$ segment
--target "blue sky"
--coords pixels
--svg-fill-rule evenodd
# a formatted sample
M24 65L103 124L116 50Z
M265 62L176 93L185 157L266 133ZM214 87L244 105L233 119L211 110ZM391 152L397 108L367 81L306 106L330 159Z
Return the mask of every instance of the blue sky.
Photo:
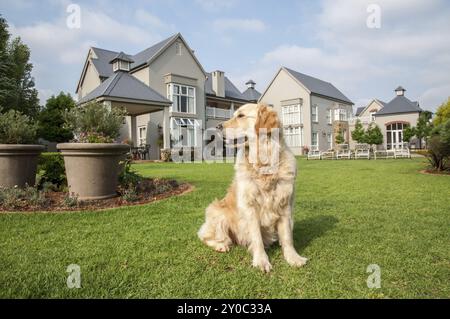
M73 94L89 47L94 46L134 54L177 32L181 32L207 71L221 69L243 91L245 81L251 78L257 82L257 88L262 92L281 65L331 82L360 107L374 97L387 101L394 97L394 90L399 84L407 89L406 95L412 100L419 100L423 108L433 110L450 95L450 2L443 0L380 0L265 1L211 0L192 0L108 1L104 0L84 1L46 0L39 1L13 0L0 0L0 12L9 21L11 34L21 37L32 49L33 75L42 100L62 90ZM81 25L79 29L67 28L67 8L72 2L81 7ZM369 15L366 8L374 2L380 9L380 28L368 28L366 22Z

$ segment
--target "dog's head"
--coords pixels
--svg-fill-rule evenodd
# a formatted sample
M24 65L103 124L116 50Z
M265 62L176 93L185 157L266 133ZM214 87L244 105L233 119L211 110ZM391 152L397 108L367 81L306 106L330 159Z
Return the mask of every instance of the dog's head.
M280 122L276 112L271 107L261 104L245 104L235 111L233 117L229 120L219 125L218 128L222 130L222 133L226 141L229 142L237 140L241 140L241 143L248 140L248 134L253 134L256 136L264 129L268 136L273 129L280 128ZM226 134L232 135L229 139Z

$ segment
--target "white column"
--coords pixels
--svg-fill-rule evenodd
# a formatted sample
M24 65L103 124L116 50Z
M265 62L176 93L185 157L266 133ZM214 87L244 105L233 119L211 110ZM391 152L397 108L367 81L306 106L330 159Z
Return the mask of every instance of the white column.
M169 111L169 107L164 107L163 116L163 148L165 149L169 149L170 147L170 122Z

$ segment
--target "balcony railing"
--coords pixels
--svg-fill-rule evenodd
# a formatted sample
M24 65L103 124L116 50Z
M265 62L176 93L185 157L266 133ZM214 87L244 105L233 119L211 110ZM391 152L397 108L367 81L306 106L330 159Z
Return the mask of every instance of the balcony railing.
M231 109L224 109L213 107L206 107L206 112L208 117L214 118L218 118L227 119L231 118L233 113Z

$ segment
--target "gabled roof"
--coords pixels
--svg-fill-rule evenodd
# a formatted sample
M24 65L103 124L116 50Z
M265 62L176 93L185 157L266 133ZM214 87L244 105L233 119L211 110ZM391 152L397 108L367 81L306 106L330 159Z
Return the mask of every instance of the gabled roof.
M112 67L109 62L115 58L119 53L119 52L112 51L98 48L92 47L92 49L97 57L96 59L92 59L92 63L93 63L100 77L102 77L107 78L113 74L113 70Z
M388 103L381 109L375 114L376 116L381 115L394 114L399 113L403 113L422 112L422 110L419 106L419 104L417 101L413 102L404 96L400 95L402 96L397 96Z
M246 100L251 101L257 101L261 95L260 91L259 93L255 88L249 87L251 88L247 88L242 94L242 95Z
M293 70L285 67L281 68L285 70L299 82L308 90L313 94L321 96L328 97L350 104L355 104L349 99L332 84L330 83L316 78Z
M358 107L356 110L355 116L359 116L366 107Z
M354 115L358 116L366 111L365 110L374 102L377 103L383 108L387 105L387 103L382 101L378 99L374 99L364 107L360 107L363 109L359 111L360 112L356 114ZM358 108L357 111L358 112L358 110L361 108Z
M225 98L244 100L247 100L243 95L237 88L228 78L228 77L224 76L225 94ZM212 86L212 74L210 73L206 73L207 77L207 79L205 83L205 92L207 95L216 96L216 94L213 89Z
M181 34L176 34L172 36L163 40L144 50L134 55L132 58L134 61L134 63L132 63L131 68L136 68L145 64L152 60L152 59L170 43L180 35Z
M78 103L83 103L102 97L106 97L119 98L144 101L170 105L172 102L145 84L126 72L118 71L111 76L91 92L81 99Z
M128 55L121 51L121 52L116 55L109 63L113 63L114 61L119 60L126 61L132 63L134 62L132 58Z

